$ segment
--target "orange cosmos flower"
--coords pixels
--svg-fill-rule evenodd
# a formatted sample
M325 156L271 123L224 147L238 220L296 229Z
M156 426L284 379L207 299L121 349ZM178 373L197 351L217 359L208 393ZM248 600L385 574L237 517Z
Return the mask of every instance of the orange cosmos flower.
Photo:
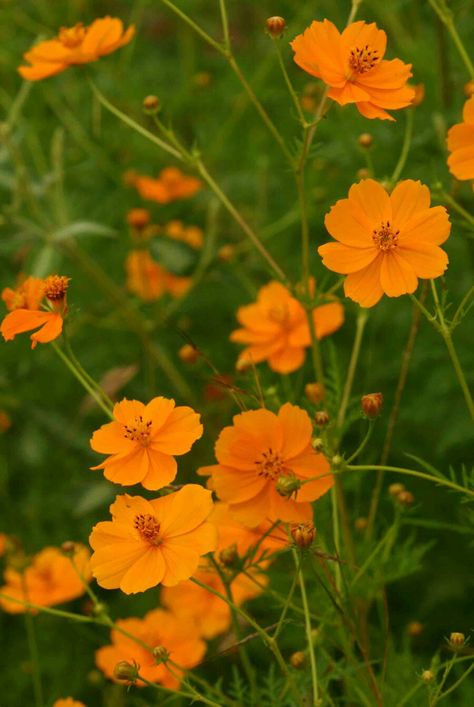
M95 20L88 28L81 23L69 28L62 27L54 39L41 42L23 55L29 66L19 66L18 71L25 80L35 81L55 75L74 65L79 65L96 61L101 57L110 53L130 42L136 29L131 25L124 33L123 22L119 19L108 16Z
M204 588L189 580L172 587L163 589L160 596L162 603L185 625L195 626L198 634L208 640L227 630L231 624L231 611L229 606L226 602ZM234 603L239 606L244 602L257 596L262 593L263 587L267 582L267 578L262 575L256 576L256 583L246 575L239 574L232 582L231 588ZM193 576L198 580L226 597L226 591L224 585L218 574L208 563L202 566Z
M86 707L85 704L70 697L66 697L68 698L61 698L57 700L53 703L53 707Z
M118 496L110 508L112 521L98 523L93 529L90 538L90 543L94 551L91 561L92 571L99 585L107 589L119 588L127 594L142 592L161 583L168 587L190 577L197 568L200 557L216 548L216 526L206 521L212 509L211 493L196 484L189 484L178 491L151 501L137 496L133 497L128 495Z
M31 563L22 574L9 566L5 571L4 576L6 584L0 588L0 593L17 600L47 607L69 601L83 595L85 591L84 585L73 566L71 561L60 549L53 547L47 547L34 556ZM90 556L88 549L76 543L73 559L75 566L82 577L88 582L91 578L91 574L89 562ZM1 597L0 604L7 613L23 613L28 609L20 604Z
M273 281L260 289L256 302L238 309L237 318L242 327L231 333L230 340L248 345L239 356L237 366L260 362L266 360L272 370L281 373L289 373L296 370L304 364L305 350L312 343L306 313L302 304L292 296L287 288L278 282ZM338 302L331 302L313 309L313 319L317 338L320 339L336 331L344 322L344 309Z
M451 127L448 133L448 140L447 138L448 149L451 153L448 159L448 166L452 174L459 180L465 180L474 179L474 95L464 104L463 115L464 121Z
M177 276L167 271L156 261L155 261L147 249L137 249L130 252L127 257L125 265L127 273L127 287L129 291L136 295L146 302L157 300L167 291L174 299L182 296L188 290L193 280L189 277L185 277Z
M155 179L147 176L134 175L134 185L143 199L155 201L161 204L166 204L181 199L192 197L201 189L203 185L201 181L194 177L185 175L176 167L167 167L161 171L159 177Z
M182 455L190 450L194 442L202 436L203 428L200 422L200 416L187 406L176 406L174 400L156 396L146 405L139 401L125 399L115 405L113 412L115 420L102 426L99 430L95 431L90 441L91 448L100 453L109 455L105 461L92 469L104 469L104 476L111 481L126 486L140 483L146 488L152 490L159 489L174 481L177 471L177 463L173 455Z
M199 473L211 475L209 485L228 506L232 514L241 522L253 527L266 520L272 522L279 520L287 522L312 521L312 509L310 503L327 492L333 483L327 460L311 448L312 424L305 410L286 402L277 414L265 409L245 412L233 417L233 425L223 429L214 448L218 465L202 468ZM292 480L301 481L315 477L322 477L305 483L293 494L294 498L282 497L276 487L278 482Z
M157 609L147 613L143 619L133 618L118 620L115 625L149 646L149 650L116 629L111 632L112 645L100 648L95 655L96 665L109 679L114 679L114 669L118 662L125 661L139 666L140 675L151 682L156 682L170 689L178 689L180 682L175 676L183 673L173 665L173 676L168 670L165 663L158 664L153 652L153 648L160 648L169 655L170 660L182 668L191 669L200 663L206 651L206 644L200 637L195 627L181 621L168 611ZM137 686L145 686L139 680Z
M327 267L335 272L348 275L344 283L345 295L365 307L371 307L378 302L384 293L392 298L415 291L418 285L418 278L435 278L443 274L448 264L448 255L438 246L448 238L450 231L450 222L445 208L440 206L430 208L430 190L418 181L406 180L398 183L390 196L376 180L368 179L350 187L348 199L339 200L325 217L326 228L336 241L321 246L317 249Z
M375 23L368 24L363 21L353 22L341 34L332 22L325 19L323 22L314 21L302 34L297 36L291 44L295 53L294 61L309 74L322 79L329 88L328 96L341 105L354 103L361 114L370 119L376 118L394 120L387 110L399 109L410 105L415 94L414 89L405 84L412 75L410 65L404 64L400 59L383 60L387 39L384 31L378 29Z
M34 349L38 343L47 343L57 338L62 333L63 317L67 312L66 294L69 278L57 275L52 275L39 283L36 278L29 278L14 292L8 288L2 292L2 297L12 311L3 319L0 329L5 341L13 340L17 334L37 329L30 337L32 344L31 348ZM43 296L47 298L52 310L45 310L39 309L40 303Z
M170 238L178 241L182 241L194 249L198 249L202 248L203 242L203 232L198 226L185 226L180 220L173 220L164 225L164 234Z

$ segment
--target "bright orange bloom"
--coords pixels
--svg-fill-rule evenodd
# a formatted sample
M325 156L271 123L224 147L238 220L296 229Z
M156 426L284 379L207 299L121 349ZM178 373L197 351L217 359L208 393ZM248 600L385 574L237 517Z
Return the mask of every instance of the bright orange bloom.
M303 305L291 295L288 289L278 282L273 281L260 289L255 303L241 307L237 310L237 318L242 327L231 333L230 340L248 345L239 356L237 366L260 362L266 360L271 369L280 373L288 373L296 370L303 365L305 357L305 349L311 345L311 337L306 314ZM313 319L317 338L320 339L336 331L344 322L344 310L339 302L330 302L313 309Z
M109 455L105 461L92 469L104 469L104 476L111 481L126 486L141 483L146 489L157 490L174 481L177 471L177 463L174 456L186 454L191 448L194 442L202 436L203 428L200 422L200 416L187 406L175 406L174 400L156 396L146 405L139 401L125 399L115 404L113 412L115 420L102 426L93 435L90 441L91 448L100 453Z
M185 277L174 275L163 268L158 262L154 260L149 251L145 249L131 250L127 257L125 265L127 273L127 286L128 290L145 301L153 301L158 299L167 291L174 299L182 296L189 289L192 281L190 277Z
M410 65L404 64L400 59L383 60L386 48L387 37L384 31L378 29L375 23L368 24L363 21L354 22L340 33L333 23L325 19L323 22L314 21L302 34L297 36L291 44L294 51L294 61L309 74L322 79L329 88L328 97L343 105L354 102L361 115L371 119L375 118L395 120L386 110L400 109L410 105L415 95L414 89L405 84L412 75Z
M277 414L265 409L245 412L233 417L233 426L225 427L220 434L215 447L217 465L201 468L199 473L212 475L208 486L214 490L220 499L227 503L232 514L241 522L253 527L266 520L273 522L277 520L288 522L311 521L313 516L310 503L327 492L334 482L329 472L329 465L324 456L315 452L311 445L312 433L312 423L305 410L286 402ZM321 477L303 484L289 499L278 494L276 486L281 479L290 480L295 478L301 481L316 477Z
M448 159L448 166L452 174L459 180L465 180L474 179L474 95L464 104L463 115L464 121L451 127L448 133L448 149L451 153Z
M89 540L94 552L91 560L92 572L99 585L107 589L119 588L126 594L142 592L161 583L169 587L190 577L198 567L200 556L215 549L217 540L215 526L207 521L212 509L211 493L196 484L189 484L178 491L151 501L138 496L133 497L128 495L118 496L110 508L113 521L101 522L94 526Z
M53 707L86 707L85 704L70 697L66 697L68 698L61 698L57 700L53 703Z
M180 681L174 676L182 672L173 665L173 676L168 670L165 663L158 664L152 652L154 648L160 648L167 652L171 660L182 668L191 669L200 663L206 652L206 644L200 637L194 626L184 623L169 612L161 609L157 609L147 613L143 619L135 618L122 619L116 622L117 626L149 646L149 650L116 630L111 631L112 644L101 648L95 653L96 665L109 679L114 679L114 668L119 661L126 661L139 666L140 675L151 682L156 682L170 689L179 688ZM139 680L136 686L145 686Z
M172 587L163 589L160 596L163 604L185 625L195 626L200 635L209 640L228 629L231 624L231 611L229 606L224 600L189 580ZM233 581L231 586L234 603L239 606L244 602L261 594L268 579L263 575L255 575L255 582L246 575L240 574ZM210 566L203 566L194 575L197 580L226 596L224 584L215 570Z
M74 65L79 65L97 61L100 57L111 53L131 41L135 31L134 26L130 26L124 33L122 20L108 16L95 20L88 28L81 23L69 28L62 27L56 38L41 42L24 54L24 58L31 66L19 66L18 71L25 80L35 81L55 75Z
M390 196L376 180L368 179L350 187L348 198L339 200L325 217L326 228L336 241L321 246L317 249L327 267L335 272L348 275L344 283L345 295L366 308L376 304L384 293L391 298L415 291L418 285L418 278L436 278L443 274L448 264L448 255L438 246L448 239L451 227L446 209L442 206L430 207L430 190L418 181L406 180L398 183Z
M85 592L84 586L73 566L71 561L60 549L53 547L47 547L34 556L30 565L22 573L10 567L5 570L4 576L6 584L0 588L0 594L25 602L47 607L66 602L82 596ZM73 559L78 571L87 582L91 577L89 561L90 555L88 549L77 543ZM25 613L26 607L4 598L0 598L0 605L7 613Z
M155 201L161 204L166 204L181 199L189 198L195 195L203 186L202 182L197 178L183 174L177 167L167 167L161 171L159 177L155 179L147 176L134 175L134 184L143 199Z
M164 227L164 234L172 239L183 242L195 249L198 249L202 248L203 242L203 232L199 227L191 225L192 226L185 226L180 220L174 220L167 223Z
M57 338L61 334L63 325L63 316L67 312L66 295L69 280L66 276L52 275L43 280L35 278L27 278L16 291L6 288L2 294L2 298L6 303L8 308L12 310L2 321L0 329L5 341L13 340L17 334L37 329L30 337L32 344L31 348L34 349L38 343L47 343ZM52 309L48 311L39 308L43 297L47 298Z

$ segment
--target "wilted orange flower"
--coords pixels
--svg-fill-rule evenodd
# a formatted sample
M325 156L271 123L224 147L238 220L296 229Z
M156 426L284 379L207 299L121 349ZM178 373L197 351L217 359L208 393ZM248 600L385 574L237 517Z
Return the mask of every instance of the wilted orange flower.
M324 456L315 452L311 445L312 431L311 421L305 410L286 402L277 414L265 409L244 412L233 417L233 426L225 427L220 434L215 447L217 465L201 468L199 473L212 475L208 484L229 507L232 514L243 523L254 527L265 520L290 522L312 521L312 509L310 503L327 492L334 482L329 472L329 465ZM290 498L283 498L275 488L280 479L303 481L315 477L321 477L303 484Z
M203 242L203 231L198 227L193 225L189 226L184 225L180 220L174 220L169 222L163 227L165 235L175 240L183 242L195 249L199 249L202 248Z
M237 366L267 361L271 369L280 373L289 373L299 368L304 362L306 349L312 342L306 314L303 305L293 297L285 286L277 282L273 281L260 289L255 303L241 307L237 310L237 318L242 327L231 333L230 340L248 345L239 356ZM331 302L317 307L313 311L313 319L317 338L320 339L336 331L344 322L344 310L339 302Z
M128 290L145 301L153 301L159 299L166 291L174 298L182 296L189 288L192 282L191 278L174 275L166 270L156 261L152 257L148 250L144 249L131 250L127 257L125 265L127 274L127 286Z
M31 66L21 66L17 69L24 79L32 81L40 80L59 73L74 65L84 64L96 61L102 56L109 54L131 41L135 31L134 26L130 26L124 33L122 20L107 16L96 20L88 27L80 23L70 28L62 27L56 38L41 42L24 54L24 58Z
M47 343L57 338L61 334L63 325L63 316L67 313L66 294L69 278L57 275L51 275L41 282L36 278L28 278L15 292L8 288L2 292L2 297L12 311L3 319L0 329L5 341L13 340L17 334L37 329L30 337L32 344L31 348L34 349L38 343ZM51 309L43 310L39 308L43 296L47 299Z
M333 23L326 19L322 22L314 21L302 34L297 36L291 44L295 53L294 61L309 74L322 79L329 88L328 96L341 105L355 103L360 113L370 119L376 118L394 120L387 110L399 109L410 105L414 96L414 89L405 84L412 75L410 66L397 59L388 61L383 59L385 53L387 37L384 31L378 29L375 23L368 24L363 21L358 21L351 24L340 33Z
M390 196L376 180L368 179L350 187L348 199L339 200L325 217L326 228L336 241L321 246L317 249L327 267L335 272L348 275L344 283L345 295L366 308L376 304L384 294L393 297L414 292L418 285L418 278L435 278L443 274L448 264L448 255L438 246L448 238L451 227L446 210L443 206L430 207L430 190L418 181L406 180L398 183Z
M448 166L452 174L459 180L465 180L474 179L474 95L464 104L463 115L464 121L451 127L448 133L448 149L451 153L448 159Z
M83 583L79 577L70 560L60 549L53 547L47 547L34 556L30 565L22 573L10 567L5 570L4 577L6 584L0 588L0 594L25 602L47 607L69 601L83 595L85 591ZM90 555L88 549L76 543L73 559L75 566L86 582L90 581L91 575L89 561ZM0 602L1 607L8 613L24 613L27 609L22 605L1 597Z
M118 630L111 631L112 644L101 648L95 653L96 665L109 679L114 679L114 669L117 663L124 660L138 665L140 675L151 682L156 682L170 689L175 689L179 687L180 682L174 675L181 674L180 670L173 665L173 675L168 670L165 663L158 664L152 652L154 648L160 648L167 652L171 661L186 670L195 667L202 659L206 651L206 644L200 637L195 627L181 621L168 611L157 609L147 613L143 619L135 618L124 619L116 621L117 626L150 647L150 651ZM137 681L136 686L144 686L143 682Z
M202 436L203 429L199 416L192 408L185 406L176 406L174 400L156 396L146 405L139 401L125 399L115 405L113 411L114 421L101 426L99 430L95 431L90 441L91 448L100 453L109 455L105 461L92 469L104 469L104 476L111 481L125 486L140 483L146 488L152 490L160 489L173 481L177 472L177 463L174 456L184 454L190 450L194 442Z
M195 626L200 635L209 640L228 629L231 624L231 611L229 605L223 600L190 580L182 582L175 586L163 589L160 596L163 604L185 625ZM232 582L231 588L234 603L239 606L244 602L261 594L268 579L263 575L256 575L256 583L246 575L240 574ZM194 575L197 580L225 596L226 592L222 581L216 571L209 565L203 565Z
M76 700L70 697L65 698L61 698L57 700L53 703L53 707L86 707L84 703Z
M207 520L212 509L211 493L196 484L188 484L180 490L163 497L149 501L141 497L128 495L118 496L110 508L113 521L101 522L94 526L89 540L94 552L91 560L92 572L99 585L107 589L119 588L127 594L142 592L161 583L170 586L190 577L197 568L200 556L215 549L217 539L215 526Z
M141 197L145 199L155 201L161 204L166 204L176 200L188 198L194 196L203 186L201 181L194 177L183 174L177 167L167 167L161 171L159 177L155 179L147 176L135 175L134 180L134 185L137 189Z

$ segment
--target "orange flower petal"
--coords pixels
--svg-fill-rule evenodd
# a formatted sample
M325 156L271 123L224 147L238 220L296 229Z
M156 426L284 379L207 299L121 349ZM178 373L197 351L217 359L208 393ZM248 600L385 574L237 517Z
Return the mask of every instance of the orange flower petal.
M380 119L384 120L395 121L395 119L388 113L382 109L370 102L357 102L356 106L359 112L365 117L369 119Z
M369 265L378 255L379 251L373 243L371 247L365 248L347 246L341 243L332 242L319 246L318 251L322 258L324 265L333 271L342 274L346 274L358 271Z
M397 255L404 260L408 262L413 269L417 277L430 279L438 277L443 274L448 266L448 257L445 251L435 245L420 241L410 241L400 246L397 250Z
M305 410L289 403L285 403L280 409L278 413L278 418L283 430L283 444L281 453L287 461L299 454L310 445L312 436L312 424L308 414Z
M149 472L150 467L148 455L144 448L137 446L130 453L122 455L116 455L105 460L98 468L103 468L105 478L115 483L127 486L142 482Z
M90 441L90 445L93 450L100 453L105 454L128 453L133 449L134 445L133 441L125 437L123 425L117 422L113 421L102 426L94 432Z
M211 492L196 484L188 484L177 492L150 502L154 512L160 521L161 530L169 538L189 532L205 521L212 509L213 505Z
M203 432L203 427L200 421L200 415L194 412L192 408L184 406L180 406L171 411L163 428L155 435L153 435L151 447L167 454L179 455L184 454L190 450L195 441L201 437Z
M145 406L141 401L124 399L122 401L114 405L113 413L115 420L124 425L128 424L131 420L144 414Z
M149 490L157 490L173 482L176 477L177 471L177 463L173 456L168 455L152 449L150 453L147 452L148 469L146 473L141 480L143 487Z
M287 374L297 370L303 365L305 357L305 350L301 347L291 347L289 346L286 348L271 354L268 359L269 366L274 371L283 374Z
M344 282L344 291L346 296L354 300L364 307L371 307L377 303L381 298L384 292L380 283L380 272L383 256L379 254L376 259L368 266L362 270L348 275Z
M390 197L392 208L394 226L398 229L403 228L413 217L418 215L419 212L428 210L430 206L430 192L427 186L423 185L420 181L408 180L404 180L396 185Z
M428 211L423 211L414 216L402 229L399 238L399 245L405 247L410 243L423 242L439 245L445 242L449 236L451 228L451 224L446 209L441 206L431 207Z
M333 333L339 329L344 322L345 315L343 306L339 302L335 302L319 306L313 310L313 317L316 336L318 340Z
M253 498L261 492L267 484L266 479L257 475L253 469L251 472L241 472L236 474L234 470L218 466L212 476L212 486L220 499L229 503L238 503L246 501Z
M395 252L392 252L383 256L380 273L380 281L385 294L391 297L396 297L407 293L411 293L415 291L418 285L418 279L410 263Z
M282 440L281 429L276 416L271 411L264 409L254 410L234 416L233 423L236 431L241 434L248 436L253 442L257 449L261 449L265 450L271 448L277 452L281 452ZM216 456L217 454L217 444L216 446Z
M331 208L330 212L325 217L325 227L333 238L342 243L353 247L364 248L373 246L373 241L371 235L371 229L373 228L372 219L368 219L367 215L358 208L354 208L350 199L340 199Z
M120 589L127 594L132 594L144 591L162 582L167 570L164 558L164 554L160 548L154 548L150 547L148 551L140 556L127 570L122 577L120 581Z
M366 179L352 186L349 191L349 201L364 214L368 222L374 225L372 227L379 227L382 221L392 221L392 210L389 196L381 184L372 179Z

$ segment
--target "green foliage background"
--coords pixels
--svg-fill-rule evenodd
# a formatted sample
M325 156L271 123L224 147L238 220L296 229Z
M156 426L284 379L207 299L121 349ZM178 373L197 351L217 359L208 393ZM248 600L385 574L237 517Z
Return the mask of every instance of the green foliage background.
M238 306L250 302L270 276L233 221L206 189L193 200L150 208L159 223L175 218L204 227L211 258L200 285L168 312L169 300L146 306L125 293L123 263L130 245L126 221L127 209L141 205L138 195L123 186L122 175L127 168L155 176L170 160L104 110L94 100L87 80L90 75L112 103L151 129L140 105L147 94L159 95L165 117L187 144L197 143L210 170L294 281L300 276L298 207L293 180L279 151L225 62L156 0L71 0L65 4L46 0L0 0L0 105L2 113L0 156L0 286L11 286L20 270L41 276L55 271L70 275L71 332L75 353L96 380L116 366L139 366L122 394L144 400L160 394L186 401L125 321L120 307L69 251L71 240L57 232L72 223L94 222L93 233L78 225L76 242L93 263L97 263L144 319L150 338L164 349L192 392L192 401L203 417L206 435L180 463L180 480L193 480L196 467L213 461L212 446L219 431L236 411L230 397L206 402L202 392L213 376L204 362L185 367L176 356L185 331L222 373L234 375L237 348L228 341ZM1 345L0 405L12 417L12 426L0 439L0 530L20 539L28 553L71 539L86 542L93 523L105 518L115 489L89 468L96 460L87 443L92 431L105 421L99 410L83 407L84 394L47 345L30 352L28 336ZM410 481L407 485L416 497L414 507L404 514L402 532L386 563L368 574L359 592L370 594L385 577L390 618L389 629L375 614L371 623L374 662L388 645L385 704L395 706L438 650L445 661L444 639L452 630L469 634L473 627L472 512L460 496L428 483ZM388 32L388 55L413 63L414 82L425 84L426 98L416 111L413 143L402 177L419 179L433 188L440 183L472 214L473 196L469 184L454 184L446 168L445 132L460 119L468 75L429 3L416 0L363 1L358 18L376 22ZM472 427L441 338L424 320L416 343L389 463L416 468L406 453L428 461L442 473L472 468ZM299 92L311 79L293 64L288 42L314 19L329 18L342 28L350 8L346 0L317 2L228 0L232 39L242 69L288 142L294 146L300 130L268 38L263 31L265 18L276 13L286 17L288 29L282 44L289 72ZM356 137L363 131L374 135L372 155L377 179L391 175L401 150L406 114L399 110L396 123L364 120L354 108L334 106L319 128L308 171L313 274L327 279L315 247L327 239L322 217L337 199L344 197L366 162ZM109 685L94 669L93 650L108 641L107 631L63 623L42 615L35 620L47 706L60 696L73 695L90 706L153 705L156 694ZM371 312L358 369L344 449L354 451L365 428L357 408L360 394L381 390L386 408L362 461L378 461L412 314L408 297L384 300ZM52 36L59 26L90 21L107 13L137 24L137 36L129 46L95 64L25 87L16 71L24 51L41 36ZM31 669L23 618L1 614L0 707L32 704ZM474 260L473 233L454 212L452 234L446 246L451 263L442 286L448 300L457 304L471 285ZM346 325L322 347L334 378L344 378L353 339L357 306L346 299ZM262 386L278 400L305 404L302 385L312 377L309 359L304 370L284 382L261 365ZM369 472L356 478L345 476L351 520L366 515L375 477ZM140 615L156 605L157 591L134 598L104 591L115 617ZM182 0L178 3L216 37L221 37L217 2ZM474 372L471 313L455 332L455 341L468 381ZM467 47L474 32L473 2L456 0L450 4ZM269 705L278 691L268 657L256 640L250 650L266 679ZM210 659L201 669L208 678L231 680L233 657ZM332 551L328 498L317 505L317 527L327 548ZM392 523L395 507L384 491L377 524L378 540ZM297 620L284 633L286 655L304 646L303 628ZM272 582L284 593L288 586L288 561L284 558L275 564ZM279 607L258 599L252 607L263 622L276 620ZM444 704L473 704L474 689L468 682ZM218 247L234 243L237 259L227 264L215 258ZM312 607L328 602L316 581L310 585ZM409 639L406 626L414 619L424 623L423 635ZM251 374L236 377L236 385L253 391ZM322 631L321 644L331 649L330 622ZM372 552L355 534L362 562ZM407 705L426 704L422 689ZM195 76L208 72L210 85L201 87ZM29 93L16 113L17 97L27 89ZM219 648L218 641L210 647L209 657Z

